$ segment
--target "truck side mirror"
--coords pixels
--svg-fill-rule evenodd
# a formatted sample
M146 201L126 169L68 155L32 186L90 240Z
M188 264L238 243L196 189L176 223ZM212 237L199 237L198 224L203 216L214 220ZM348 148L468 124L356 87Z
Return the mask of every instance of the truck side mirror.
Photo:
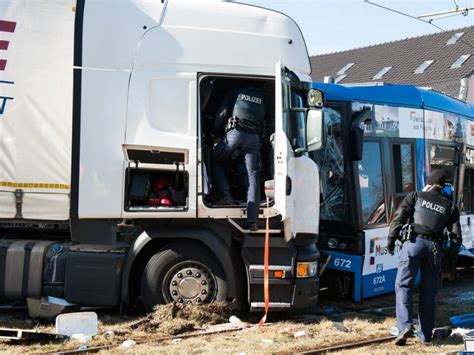
M323 111L320 109L311 109L307 111L306 124L306 144L307 146L306 151L310 152L318 150L323 147L324 139L324 126Z

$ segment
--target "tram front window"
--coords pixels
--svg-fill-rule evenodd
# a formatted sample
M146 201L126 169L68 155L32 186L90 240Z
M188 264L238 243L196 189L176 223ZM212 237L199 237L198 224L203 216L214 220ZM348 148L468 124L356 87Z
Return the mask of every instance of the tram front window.
M320 170L322 193L322 200L320 210L320 216L322 220L333 221L341 221L345 219L344 196L344 161L342 139L341 114L337 111L331 108L324 108L323 112L326 131L326 148L310 153L310 157L317 163Z

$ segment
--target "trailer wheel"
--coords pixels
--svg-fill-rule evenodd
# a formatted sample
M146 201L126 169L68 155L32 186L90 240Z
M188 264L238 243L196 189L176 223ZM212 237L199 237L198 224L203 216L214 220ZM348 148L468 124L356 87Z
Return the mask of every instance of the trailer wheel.
M224 274L220 265L210 254L209 250L197 244L187 245L172 243L154 255L147 263L141 281L141 292L146 311L151 312L156 304L164 304L173 302L180 303L194 304L209 303L217 301L225 301L227 297L227 283Z

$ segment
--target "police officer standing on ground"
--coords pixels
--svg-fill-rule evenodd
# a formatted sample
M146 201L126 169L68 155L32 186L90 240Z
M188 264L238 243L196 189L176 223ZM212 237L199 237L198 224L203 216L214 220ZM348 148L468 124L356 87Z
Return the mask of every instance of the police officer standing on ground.
M247 199L247 215L248 229L252 231L258 230L257 222L260 200L259 172L260 166L260 141L264 129L265 109L264 96L258 89L249 87L242 87L229 93L218 109L214 125L214 133L217 134L225 124L225 135L214 148L212 155L212 171L214 179L214 185L219 195L219 199L215 204L233 204L233 198L230 191L228 179L226 175L226 167L228 160L238 149L244 158L248 178Z
M387 246L389 253L393 255L396 240L404 238L400 258L395 285L396 297L396 315L399 334L395 341L395 345L405 345L408 338L413 336L413 304L412 300L417 272L421 270L421 275L419 299L419 336L422 342L426 343L431 341L433 328L435 324L436 296L440 280L442 248L442 244L445 233L445 227L450 233L450 249L447 253L457 253L462 240L461 236L458 209L452 202L443 196L442 192L446 182L446 173L442 170L435 170L430 173L427 186L420 192L415 192L407 195L400 205L391 223Z

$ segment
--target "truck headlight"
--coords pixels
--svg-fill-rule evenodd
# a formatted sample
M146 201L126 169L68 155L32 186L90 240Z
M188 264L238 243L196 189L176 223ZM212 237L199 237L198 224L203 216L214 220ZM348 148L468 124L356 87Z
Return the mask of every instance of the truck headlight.
M301 262L297 263L297 278L307 278L314 277L317 273L318 269L318 265L317 261L312 261L314 262Z

